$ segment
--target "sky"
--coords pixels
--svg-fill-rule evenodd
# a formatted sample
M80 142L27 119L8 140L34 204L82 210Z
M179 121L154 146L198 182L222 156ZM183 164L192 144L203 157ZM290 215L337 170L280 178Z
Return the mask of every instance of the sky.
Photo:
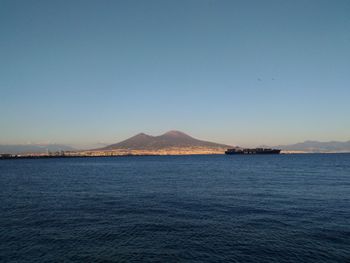
M169 130L180 130L198 138L234 145L248 146L289 144L306 140L350 140L350 1L334 0L246 1L200 0L99 1L53 0L34 1L0 0L0 144L42 143L60 143L80 145L90 145L98 142L114 143L141 132L157 136Z

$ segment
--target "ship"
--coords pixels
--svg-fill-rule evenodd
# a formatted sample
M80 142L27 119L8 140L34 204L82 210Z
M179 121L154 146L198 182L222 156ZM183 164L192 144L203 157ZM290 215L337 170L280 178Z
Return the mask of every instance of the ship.
M230 149L225 150L225 154L231 155L240 154L280 154L281 150L279 149L261 148L234 148Z

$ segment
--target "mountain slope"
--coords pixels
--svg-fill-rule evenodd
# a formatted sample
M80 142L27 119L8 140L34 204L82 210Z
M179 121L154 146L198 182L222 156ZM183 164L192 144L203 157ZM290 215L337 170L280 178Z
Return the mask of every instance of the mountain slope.
M118 143L110 145L101 149L102 150L115 150L119 149L138 150L149 150L153 151L176 147L177 148L190 148L192 147L214 149L225 149L231 146L221 144L199 140L192 137L182 132L178 131L171 131L159 136L152 136L142 133L136 135L128 139Z

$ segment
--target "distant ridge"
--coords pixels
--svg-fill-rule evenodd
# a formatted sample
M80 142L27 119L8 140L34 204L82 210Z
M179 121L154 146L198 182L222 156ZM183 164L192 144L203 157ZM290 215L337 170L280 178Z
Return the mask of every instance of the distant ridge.
M167 132L162 135L158 136L153 136L142 133L140 133L130 138L118 143L110 145L99 150L119 150L121 149L126 150L147 150L151 151L162 150L172 148L196 148L219 149L226 149L232 146L227 145L215 143L196 139L180 131L173 130Z
M309 140L301 143L299 143L288 145L281 145L274 147L277 148L281 149L284 151L297 151L304 152L317 153L350 152L350 140L345 142L333 141L326 142L314 141Z
M76 150L72 147L66 145L58 144L26 144L24 145L0 145L0 154L13 154L34 153L44 153L48 152L67 151L72 151Z

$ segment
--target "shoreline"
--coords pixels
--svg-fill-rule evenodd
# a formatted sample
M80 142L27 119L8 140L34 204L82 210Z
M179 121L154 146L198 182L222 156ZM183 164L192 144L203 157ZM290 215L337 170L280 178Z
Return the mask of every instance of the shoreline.
M4 156L0 154L0 160L8 160L31 159L67 159L72 158L70 159L77 158L110 158L117 157L115 158L124 157L136 157L159 156L187 156L210 155L227 155L224 153L209 153L207 154L204 153L200 154L135 154L113 155L35 155L14 155ZM294 155L317 154L350 154L350 152L295 152L291 153L289 152L285 153L281 152L281 153L277 155ZM252 155L247 154L249 155L244 155L242 156L262 155L264 154L250 154Z

